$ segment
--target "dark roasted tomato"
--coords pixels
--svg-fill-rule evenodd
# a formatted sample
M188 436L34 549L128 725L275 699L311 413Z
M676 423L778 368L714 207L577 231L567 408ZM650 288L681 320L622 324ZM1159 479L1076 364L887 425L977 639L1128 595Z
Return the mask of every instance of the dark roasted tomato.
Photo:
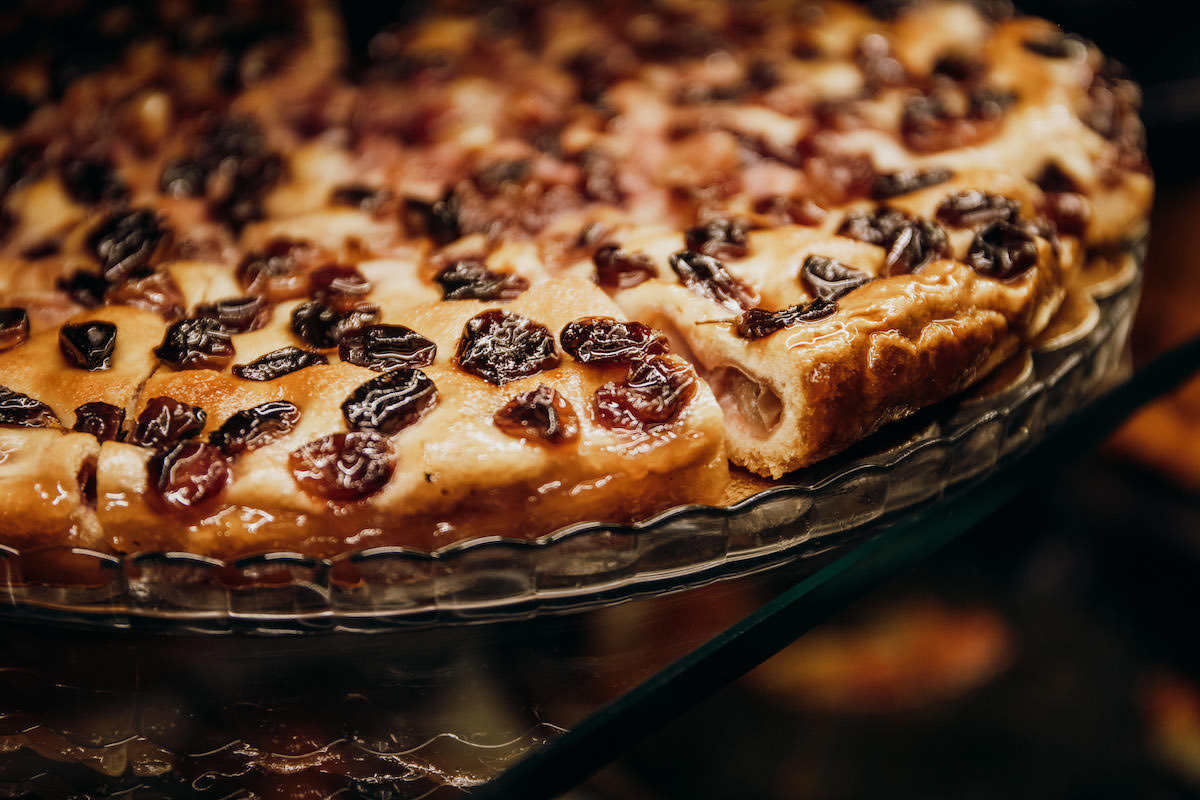
M90 371L110 370L112 353L115 347L117 332L116 325L110 322L98 321L62 325L59 334L59 347L64 357L71 366Z
M269 381L310 366L327 364L328 360L323 354L303 350L291 345L266 354L248 364L235 365L232 369L232 373L239 378L256 381Z
M495 309L480 313L467 322L459 341L455 361L461 369L496 385L501 385L557 367L560 361L554 346L554 337L545 326L521 315L503 310Z
M103 402L95 401L82 404L75 409L76 419L73 429L78 432L91 434L101 441L116 441L122 437L122 428L126 415L125 409Z
M394 471L394 456L386 438L372 431L354 431L346 433L333 434L308 443L290 454L289 463L296 481L308 493L317 498L335 502L351 502L363 499L377 492L387 483Z
M593 397L593 414L600 424L613 429L636 430L651 429L668 423L675 419L696 392L696 378L690 367L662 356L633 364L625 380L606 383L597 389Z
M264 446L290 432L298 422L301 415L299 410L292 402L276 400L234 413L215 431L210 434L209 441L229 457Z
M529 287L528 281L519 275L490 271L481 261L466 259L453 262L438 272L434 279L442 287L444 300L510 300L516 298Z
M632 287L657 276L657 270L651 257L647 253L627 251L614 244L606 244L599 247L593 255L593 262L596 267L596 282L606 288L622 289Z
M838 310L837 302L819 297L806 305L797 305L776 311L770 311L759 308L750 309L741 316L736 327L737 334L742 338L751 339L763 338L783 329L805 322L814 322L832 315Z
M245 296L222 299L210 304L201 304L196 307L195 316L212 318L218 321L224 329L232 333L243 333L261 329L270 321L272 310L270 303L260 296Z
M810 255L805 260L801 269L801 279L813 296L828 301L834 301L872 280L870 274L824 256Z
M347 334L377 322L379 317L379 308L373 304L361 302L344 312L316 300L298 305L293 311L291 319L291 331L303 342L319 350L335 348Z
M512 437L552 444L567 444L577 441L579 434L579 422L575 412L567 400L554 389L544 384L513 398L495 413L493 420L498 429Z
M435 343L405 326L385 324L365 326L344 336L339 344L339 357L344 361L381 372L404 367L418 367L427 366L435 360L437 348Z
M186 440L158 449L147 463L147 468L150 484L156 494L168 507L182 511L190 511L206 505L215 499L229 481L229 466L219 449L209 444L193 440Z
M159 360L177 370L206 368L222 369L233 359L235 352L230 336L218 320L208 317L192 317L175 322L167 329L162 342L154 351Z
M0 385L0 425L20 427L45 427L57 424L58 420L52 409L47 405L24 394Z
M966 262L980 274L1003 281L1018 277L1036 264L1038 259L1037 245L1032 235L1022 228L1005 222L994 222L978 232L968 251Z
M0 351L6 350L21 344L29 338L30 326L28 315L25 309L20 307L0 307Z
M348 426L357 430L373 430L386 434L392 434L415 423L432 410L437 405L438 395L437 388L424 372L418 369L400 368L385 373L368 381L356 388L342 404L342 411Z
M581 362L603 364L626 364L668 351L669 345L665 335L640 322L625 322L606 317L587 317L567 323L560 334L560 343L565 351Z
M156 447L170 445L182 440L199 436L206 424L207 416L203 409L165 396L150 399L136 421L130 437L131 443L148 447Z
M669 263L682 283L697 293L735 311L741 311L753 305L755 301L755 296L752 290L728 271L719 259L693 251L684 251L670 255Z

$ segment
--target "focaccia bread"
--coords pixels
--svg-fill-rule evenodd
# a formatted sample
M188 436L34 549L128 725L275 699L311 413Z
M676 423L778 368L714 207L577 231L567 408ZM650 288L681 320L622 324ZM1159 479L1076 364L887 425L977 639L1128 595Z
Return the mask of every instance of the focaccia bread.
M456 1L407 10L312 0L288 3L89 5L66 25L55 7L26 3L0 13L0 28L25 34L0 71L0 453L0 543L20 548L61 543L119 553L177 549L224 557L281 549L324 556L384 544L432 550L476 536L535 538L580 520L632 521L680 504L720 502L731 464L774 479L837 453L887 423L967 389L1042 336L1090 257L1141 238L1151 194L1135 87L1090 44L996 3L677 2L631 7L550 2L478 8Z
M998 218L1029 219L1039 192L1030 184L1008 176L976 172L960 174L937 185L892 198L887 205L854 203L819 226L784 226L748 232L736 256L724 258L719 278L682 285L674 270L666 270L617 295L629 314L667 332L710 384L724 408L730 458L754 472L777 477L839 451L886 423L960 391L989 373L1043 329L1060 304L1074 255L1038 231L1012 233L1021 243L1025 266L998 279L968 265L978 235ZM660 254L667 264L712 264L703 254L676 255L683 245L677 232L658 235L643 229L621 240L637 252ZM978 213L982 220L963 219L941 211L984 190L1007 201ZM943 229L932 219L953 219Z
M650 365L678 383L676 402L651 424L611 425L592 408L598 392L626 385L633 353L585 363L555 344L556 334L576 320L607 320L612 329L623 330L620 311L590 283L566 279L538 284L506 304L476 300L409 305L406 297L379 297L380 319L428 336L422 347L437 348L430 364L379 371L335 357L270 380L248 381L233 373L202 369L157 371L146 383L131 418L146 419L167 401L207 411L198 439L219 443L230 476L219 493L219 511L190 521L186 529L163 523L164 504L151 481L162 472L153 462L160 450L125 442L104 443L98 459L98 520L116 549L124 551L187 549L204 553L227 553L234 548L294 549L321 555L382 544L402 544L426 551L478 534L518 537L549 531L577 520L608 517L617 506L633 518L688 501L714 502L727 479L721 417L709 391L677 356L652 355L656 342L642 341ZM240 359L295 346L283 303L266 329L231 337ZM463 358L464 331L480 318L499 321L474 339L480 358ZM248 409L265 409L267 423L247 437L236 419ZM412 341L373 353L416 350ZM352 472L346 480L332 474L334 469Z
M168 326L154 313L119 306L83 313L62 327L68 330L114 319L108 368L99 359L69 367L82 372L79 382L65 381L61 334L50 329L1 354L0 367L10 385L0 403L11 428L0 429L16 456L0 473L6 543L28 547L47 535L47 503L62 506L50 517L72 544L120 552L170 550L229 556L268 550L292 550L325 557L353 548L399 544L427 551L476 535L523 537L547 532L583 518L642 517L665 506L719 500L728 475L721 415L710 392L658 333L624 320L620 310L592 283L568 277L538 283L507 303L474 299L414 302L411 296L365 293L350 300L369 323L332 340L336 326L299 324L311 306L330 316L347 295L328 292L321 300L285 301L247 326L245 317L187 317ZM347 267L337 267L347 285L362 278Z

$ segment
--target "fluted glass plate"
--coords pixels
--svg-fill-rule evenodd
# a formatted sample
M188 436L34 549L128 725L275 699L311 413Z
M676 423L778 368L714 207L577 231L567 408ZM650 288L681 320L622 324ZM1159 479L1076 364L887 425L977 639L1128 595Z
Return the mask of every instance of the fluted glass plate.
M692 505L674 508L633 524L578 523L531 541L480 536L429 554L397 547L373 548L322 560L294 553L272 553L225 561L187 553L139 553L124 558L79 548L52 547L19 551L0 546L0 615L103 627L149 627L181 632L369 630L502 619L577 610L642 594L675 590L848 546L876 526L924 511L950 490L982 480L1001 463L1016 456L1076 411L1120 363L1140 288L1140 251L1093 260L1085 272L1086 286L1069 295L1063 311L1031 352L1018 358L974 390L887 427L845 453L772 482L737 474L729 504L719 507Z

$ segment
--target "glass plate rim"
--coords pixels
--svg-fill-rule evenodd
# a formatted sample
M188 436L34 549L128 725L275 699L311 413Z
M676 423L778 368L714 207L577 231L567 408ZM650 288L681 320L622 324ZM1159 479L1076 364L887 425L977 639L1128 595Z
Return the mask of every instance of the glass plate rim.
M709 521L726 528L778 503L813 507L822 496L871 476L890 478L925 454L956 447L988 426L1005 423L1017 410L1065 384L1100 381L1104 369L1081 375L1091 359L1115 361L1123 347L1140 290L1144 242L1121 255L1134 263L1129 282L1093 297L1101 312L1092 329L1056 350L1032 353L1033 375L984 399L955 398L932 408L951 428L950 434L913 438L877 453L840 463L845 453L821 463L813 481L770 486L724 506L683 504L631 523L576 522L532 540L485 536L455 542L430 553L400 546L371 547L323 559L283 550L226 560L189 552L148 552L121 556L83 548L49 546L22 551L0 544L0 616L100 627L178 626L189 632L313 630L368 630L406 624L485 621L539 613L562 613L653 592L675 590L802 556L805 544L837 537L848 539L921 507L927 496L888 510L882 503L875 514L824 531L788 536L753 548L731 549L729 536L718 554L611 575L586 573L556 588L536 586L541 561L593 539L642 538ZM398 559L415 573L413 583L430 583L424 594L386 593L386 601L354 602L338 595L336 571L354 570L387 559ZM25 555L54 552L84 559L119 585L105 589L26 581L20 566ZM164 565L168 571L203 570L245 580L250 588L226 581L196 583L205 602L197 604L182 596L165 603L155 593L168 587L139 584L134 576ZM948 475L931 493L940 497L949 488L985 478L1001 460L1017 454L1038 438L1032 432L1025 441L1012 442L981 472L956 481ZM464 581L498 582L518 589L456 594ZM494 559L527 564L531 585L492 564ZM277 571L264 582L263 572Z

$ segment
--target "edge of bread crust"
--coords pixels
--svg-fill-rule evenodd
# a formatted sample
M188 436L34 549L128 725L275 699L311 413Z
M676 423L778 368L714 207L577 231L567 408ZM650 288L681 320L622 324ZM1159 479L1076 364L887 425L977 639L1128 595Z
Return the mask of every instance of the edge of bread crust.
M711 303L680 286L652 286L628 292L622 301L631 315L643 314L668 333L712 387L725 414L730 460L760 475L776 478L840 451L888 423L958 393L985 376L1043 330L1064 297L1062 264L1048 241L1038 239L1039 264L1009 285L981 277L963 264L948 260L932 262L918 275L879 279L845 297L840 312L818 323L788 328L759 340L742 340L715 324L703 324L715 317ZM901 281L909 283L907 291L894 291ZM670 308L670 318L655 309Z

